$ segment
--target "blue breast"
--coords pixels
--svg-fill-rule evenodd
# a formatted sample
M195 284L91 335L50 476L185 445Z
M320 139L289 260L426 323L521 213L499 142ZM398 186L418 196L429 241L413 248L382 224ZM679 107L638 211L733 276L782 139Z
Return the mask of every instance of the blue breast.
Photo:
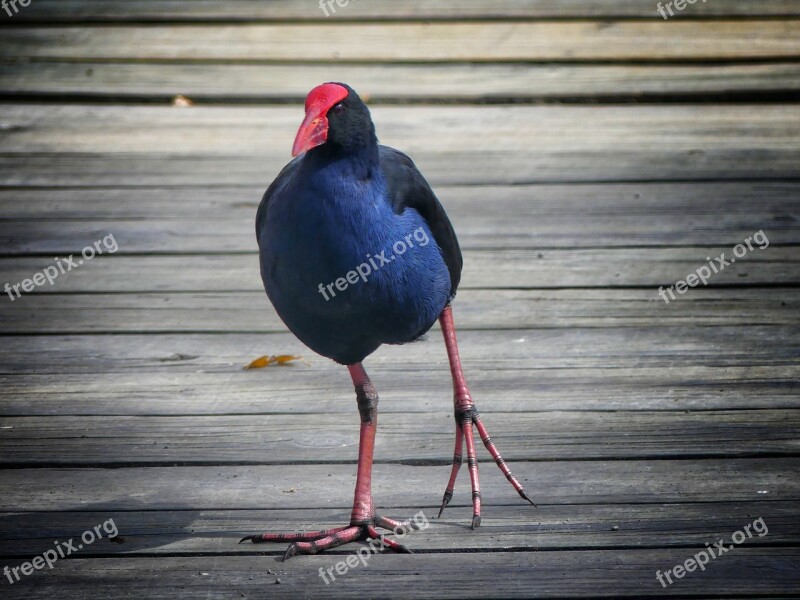
M401 214L395 214L388 200L385 180L377 168L365 178L360 166L345 158L322 164L314 163L307 154L301 166L290 173L275 192L258 236L259 240L262 278L269 297L286 326L304 343L316 352L343 364L360 362L383 343L400 344L414 340L430 328L448 302L451 284L449 273L427 223L415 209L407 209Z

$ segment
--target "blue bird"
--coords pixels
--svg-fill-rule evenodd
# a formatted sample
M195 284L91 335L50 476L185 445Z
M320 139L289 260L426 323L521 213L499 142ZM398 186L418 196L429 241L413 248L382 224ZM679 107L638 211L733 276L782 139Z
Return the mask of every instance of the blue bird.
M292 541L283 559L299 553L312 554L356 540L379 538L376 526L396 531L416 525L410 521L401 522L378 515L372 501L371 476L377 414L378 396L361 362L383 344L404 344L418 339L439 319L444 337L454 385L456 436L453 464L439 514L449 504L462 458L462 446L466 444L473 503L472 529L480 525L481 498L473 433L473 424L494 460L523 499L533 503L501 457L479 417L461 370L451 306L461 277L462 256L455 232L440 202L408 155L379 144L368 108L352 88L343 83L327 83L314 88L307 96L303 121L295 139L292 160L267 189L256 215L256 234L260 251L261 276L268 296L285 325L311 350L348 367L355 388L361 424L356 490L350 524L334 529L293 534L259 534L242 538L254 542ZM402 553L408 549L385 537L383 543Z

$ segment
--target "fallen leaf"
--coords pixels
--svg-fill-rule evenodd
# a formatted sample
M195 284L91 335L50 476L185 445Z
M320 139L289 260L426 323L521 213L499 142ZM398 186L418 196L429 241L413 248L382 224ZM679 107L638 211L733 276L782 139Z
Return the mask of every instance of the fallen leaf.
M194 106L194 102L188 98L182 95L177 95L173 97L173 98L171 103L173 107L178 107L183 108L190 107Z
M291 362L299 360L303 360L301 356L287 355L281 355L277 356L273 356L274 362L279 365L283 365Z
M244 368L247 369L258 369L267 367L274 364L280 366L282 366L294 361L303 360L301 356L287 355L273 355L269 356L263 356L253 361Z

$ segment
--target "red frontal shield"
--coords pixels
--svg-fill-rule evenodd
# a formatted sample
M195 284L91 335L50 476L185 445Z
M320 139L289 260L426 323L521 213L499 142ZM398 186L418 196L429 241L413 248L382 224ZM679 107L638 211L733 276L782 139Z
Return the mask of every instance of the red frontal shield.
M327 141L329 126L327 116L328 111L335 105L343 100L349 95L349 91L341 85L330 83L326 83L315 88L308 94L305 104L305 117L297 133L292 150L292 156L296 156L324 143Z

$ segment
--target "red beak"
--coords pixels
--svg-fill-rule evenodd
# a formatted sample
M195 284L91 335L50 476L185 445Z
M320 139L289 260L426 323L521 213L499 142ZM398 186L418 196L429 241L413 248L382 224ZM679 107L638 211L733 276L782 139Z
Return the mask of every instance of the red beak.
M330 109L349 95L349 91L343 86L333 83L326 83L315 88L308 94L305 104L305 117L297 133L292 150L292 156L296 156L327 142L329 126L327 114Z
M292 152L292 156L294 157L326 142L327 141L329 124L325 114L318 114L314 112L307 112L304 120L299 129L294 142Z

